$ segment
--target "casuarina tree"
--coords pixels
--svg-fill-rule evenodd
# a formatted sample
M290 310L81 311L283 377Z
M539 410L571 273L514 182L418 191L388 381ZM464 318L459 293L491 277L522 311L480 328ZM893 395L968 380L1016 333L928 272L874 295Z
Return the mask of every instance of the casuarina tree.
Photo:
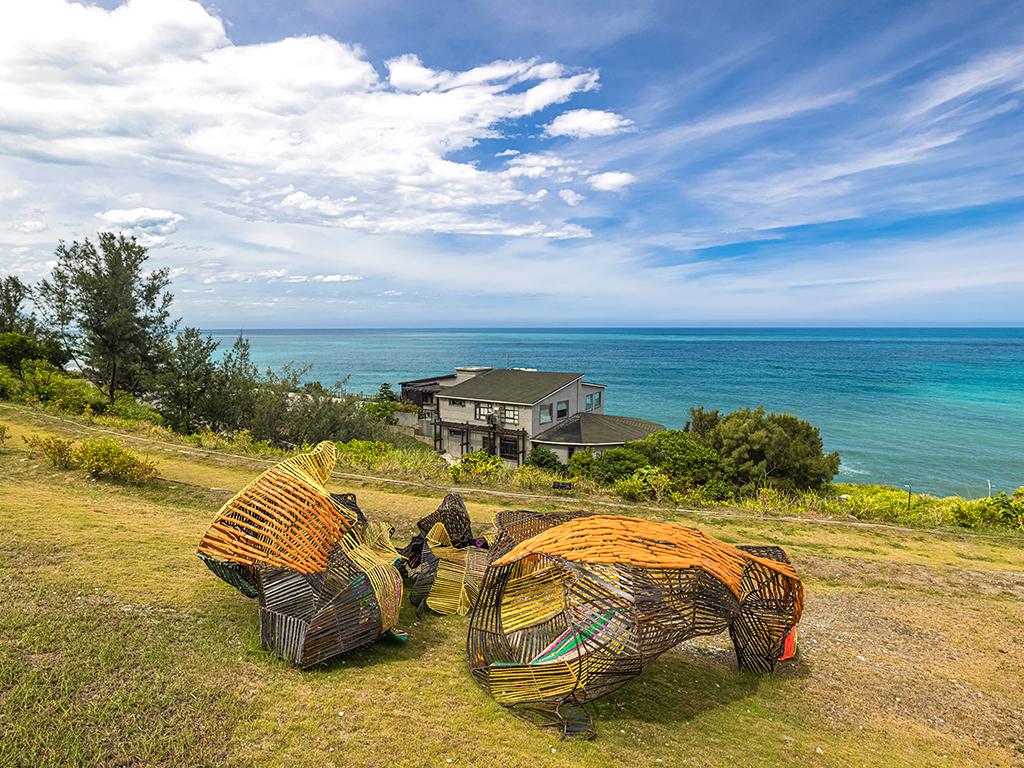
M36 294L37 304L51 331L56 334L86 376L100 387L112 404L119 389L137 394L152 377L169 351L169 340L174 328L168 311L173 297L167 290L169 283L168 269L147 270L148 252L135 239L107 232L98 235L98 247L88 239L68 245L61 240L55 252L56 262L49 276L39 284Z

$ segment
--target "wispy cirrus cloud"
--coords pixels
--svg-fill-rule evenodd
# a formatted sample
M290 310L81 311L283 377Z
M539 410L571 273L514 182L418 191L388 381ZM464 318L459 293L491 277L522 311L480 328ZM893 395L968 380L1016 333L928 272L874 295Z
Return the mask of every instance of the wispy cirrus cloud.
M817 322L841 310L844 319L897 320L912 303L920 320L941 317L958 296L981 317L1024 317L1004 286L1017 286L1024 116L1024 22L1004 3L927 12L913 0L852 21L830 4L763 4L739 14L714 4L697 10L659 2L547 4L462 4L459 29L447 27L435 11L410 7L400 29L369 7L294 5L268 0L256 14L243 0L223 0L218 9L189 0L103 0L102 6L61 0L15 0L0 34L0 250L4 267L32 279L44 274L55 242L109 228L132 233L154 248L154 261L173 267L182 314L229 324L289 324L315 301L322 323L333 325L502 322ZM900 302L894 284L914 283L909 305Z

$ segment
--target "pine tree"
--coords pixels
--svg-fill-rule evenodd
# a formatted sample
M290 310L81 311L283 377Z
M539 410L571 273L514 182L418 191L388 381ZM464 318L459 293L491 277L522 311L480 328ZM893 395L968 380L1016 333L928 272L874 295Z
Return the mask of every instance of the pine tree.
M169 339L175 325L168 314L172 296L166 289L169 284L168 269L146 272L147 250L132 238L107 232L98 236L99 249L88 239L68 245L61 241L56 250L56 263L49 278L43 280L37 288L37 302L45 320L87 377L102 389L112 404L119 389L137 394L152 377L169 352Z

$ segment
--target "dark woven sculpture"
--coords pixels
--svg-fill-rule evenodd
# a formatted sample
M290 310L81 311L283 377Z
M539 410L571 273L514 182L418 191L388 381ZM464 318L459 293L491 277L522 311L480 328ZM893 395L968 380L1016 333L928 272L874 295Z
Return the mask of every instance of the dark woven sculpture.
M420 565L423 549L427 536L437 523L441 523L446 530L452 546L459 548L469 546L473 541L470 518L462 497L456 493L448 493L434 512L420 519L417 523L418 532L406 547L398 551L403 559L403 565L410 573L416 570Z
M435 512L419 521L417 525L419 532L401 552L408 570L414 581L410 591L410 602L416 607L419 616L428 608L438 613L466 615L476 598L488 561L487 543L485 539L474 539L468 512L459 494L449 493Z
M770 672L779 658L785 637L801 616L802 585L784 555L774 560L725 544L695 529L627 517L581 515L558 524L557 516L510 513L499 519L493 559L472 612L467 640L467 658L473 676L498 702L524 716L560 727L563 736L592 737L595 731L583 705L613 691L641 673L659 655L684 640L729 629L741 670ZM544 529L525 540L519 537L538 527Z
M335 463L335 444L323 441L312 452L293 457L269 469L225 504L198 547L198 555L215 574L248 596L259 598L261 647L303 668L368 644L396 627L402 594L402 578L394 565L400 557L390 542L391 528L383 523L368 523L352 494L332 494L324 487Z

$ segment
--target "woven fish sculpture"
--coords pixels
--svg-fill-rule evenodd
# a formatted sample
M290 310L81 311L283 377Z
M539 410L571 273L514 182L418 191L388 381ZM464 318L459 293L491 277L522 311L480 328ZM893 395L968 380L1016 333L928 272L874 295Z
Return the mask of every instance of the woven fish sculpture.
M730 631L740 669L769 673L782 654L785 640L800 618L803 599L802 584L781 549L751 547L751 552L720 541L696 529L624 516L579 515L559 520L559 516L516 513L499 520L492 558L470 617L466 655L472 674L497 702L534 721L559 727L563 737L591 738L596 731L583 705L612 692L640 674L656 657L688 638Z
M466 615L475 601L489 558L486 539L474 538L468 512L460 494L448 493L435 512L417 521L419 531L406 547L401 550L405 567L413 580L409 595L410 603L416 607L421 617L427 608L437 613Z
M395 565L400 558L390 541L391 527L383 523L368 522L351 494L331 494L325 487L336 462L335 445L325 440L309 452L288 459L265 471L224 505L199 544L197 554L217 576L259 602L261 646L303 669L370 643L387 633L395 633L402 596L402 579Z

